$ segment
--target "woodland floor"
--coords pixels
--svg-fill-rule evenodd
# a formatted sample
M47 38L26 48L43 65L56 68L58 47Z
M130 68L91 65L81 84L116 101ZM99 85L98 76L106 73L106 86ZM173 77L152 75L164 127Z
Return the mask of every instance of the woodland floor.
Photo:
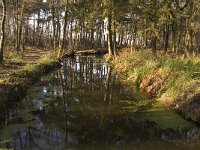
M26 48L23 53L23 54L20 59L16 61L16 58L7 58L10 56L6 56L5 62L1 65L0 66L0 78L4 78L5 77L9 74L23 68L25 65L29 63L29 64L33 64L37 62L37 60L44 56L44 55L48 53L48 50L44 50L33 48ZM7 55L7 54L8 53L4 54ZM13 57L15 57L14 55Z

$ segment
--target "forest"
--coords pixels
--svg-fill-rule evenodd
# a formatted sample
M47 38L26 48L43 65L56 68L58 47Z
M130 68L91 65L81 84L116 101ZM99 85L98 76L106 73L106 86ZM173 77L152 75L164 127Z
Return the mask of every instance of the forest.
M0 0L0 149L107 149L130 149L130 147L138 149L157 149L161 147L165 149L199 149L200 145L200 33L200 0Z
M12 49L13 51L22 52L26 46L33 46L41 48L56 50L60 49L61 56L64 49L65 50L70 50L99 49L107 49L110 55L117 53L122 46L132 45L134 49L149 48L155 52L158 51L163 51L175 54L184 54L188 56L190 55L199 53L200 45L200 9L200 1L182 0L149 0L147 1L139 0L86 0L10 0L1 0L1 19L0 62L2 62L4 49Z

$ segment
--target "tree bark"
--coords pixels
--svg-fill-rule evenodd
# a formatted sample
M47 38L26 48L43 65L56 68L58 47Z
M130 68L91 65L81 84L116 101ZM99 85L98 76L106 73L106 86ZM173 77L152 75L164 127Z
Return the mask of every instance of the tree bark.
M169 26L167 23L165 26L166 29L165 30L164 45L164 50L166 54L168 48L169 42Z
M65 10L64 21L63 31L62 35L62 39L59 51L57 57L59 60L63 52L65 40L66 35L66 31L68 16L68 8L69 0L67 0L67 2L65 6Z
M5 1L7 0L2 0L2 5L3 9L2 16L1 24L0 25L1 25L0 36L0 63L4 62L3 61L3 52L4 48L5 34L5 28L6 14L6 5Z
M108 40L108 49L109 57L112 57L113 53L112 39L112 19L111 15L109 15L107 24L108 32L108 38L107 36Z
M22 50L24 48L22 42L23 44L23 39L22 35L23 25L22 27L24 16L24 6L25 8L24 4L25 6L25 1L23 0L21 11L20 18L19 30L17 31L19 32L18 35L18 47L17 51L19 52L20 50L20 46L22 43Z
M16 29L16 34L15 32L16 36L16 50L18 53L20 48L18 47L20 47L19 44L19 35L18 37L19 33L19 19L18 14L19 16L18 11L18 0L16 2L16 23L15 21Z
M53 48L55 51L56 47L56 28L55 25L56 27L55 23L56 25L55 20L55 10L54 6L52 6L52 19L53 33ZM55 4L51 4L53 5Z

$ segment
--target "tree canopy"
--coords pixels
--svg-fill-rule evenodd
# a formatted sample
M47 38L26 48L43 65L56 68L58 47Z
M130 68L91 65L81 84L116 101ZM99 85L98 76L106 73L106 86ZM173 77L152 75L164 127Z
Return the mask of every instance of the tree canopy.
M159 50L178 54L179 53L188 55L198 53L200 48L200 0L194 1L190 0L108 0L27 0L1 0L1 9L0 14L1 18L1 56L1 61L3 61L3 47L14 47L18 52L23 51L25 46L34 46L52 49L61 49L60 54L64 50L91 49L97 48L104 49L108 49L110 56L116 54L120 47L132 44L132 48L150 48L155 52Z

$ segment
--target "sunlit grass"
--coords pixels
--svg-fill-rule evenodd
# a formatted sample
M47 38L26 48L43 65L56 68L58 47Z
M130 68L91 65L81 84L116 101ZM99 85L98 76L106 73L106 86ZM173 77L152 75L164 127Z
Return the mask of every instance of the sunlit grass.
M20 53L16 51L12 50L7 50L4 52L4 56L5 62L10 63L24 63L25 61L23 57L23 53L20 52Z
M24 84L28 83L25 81L31 81L40 77L43 73L48 72L48 71L53 69L55 66L57 62L57 61L55 53L50 53L46 55L38 60L37 62L33 63L28 63L20 69L15 71L16 72L11 72L11 73L7 75L8 76L0 80L0 84L9 84L13 85L17 84Z
M146 82L149 84L149 88L145 86L145 88L153 90L158 86L162 86L160 88L161 90L156 91L156 95L160 101L167 102L171 103L184 97L188 98L193 96L198 93L200 93L200 88L199 90L200 84L199 80L200 78L200 57L192 57L184 59L180 57L175 57L168 54L159 53L156 55L151 52L152 51L146 50L141 50L137 51L131 53L130 51L122 51L119 56L118 56L113 60L111 62L118 73L122 73L127 75L127 79L133 81L131 82L141 87ZM157 84L157 80L160 80ZM151 88L150 86L155 86Z

